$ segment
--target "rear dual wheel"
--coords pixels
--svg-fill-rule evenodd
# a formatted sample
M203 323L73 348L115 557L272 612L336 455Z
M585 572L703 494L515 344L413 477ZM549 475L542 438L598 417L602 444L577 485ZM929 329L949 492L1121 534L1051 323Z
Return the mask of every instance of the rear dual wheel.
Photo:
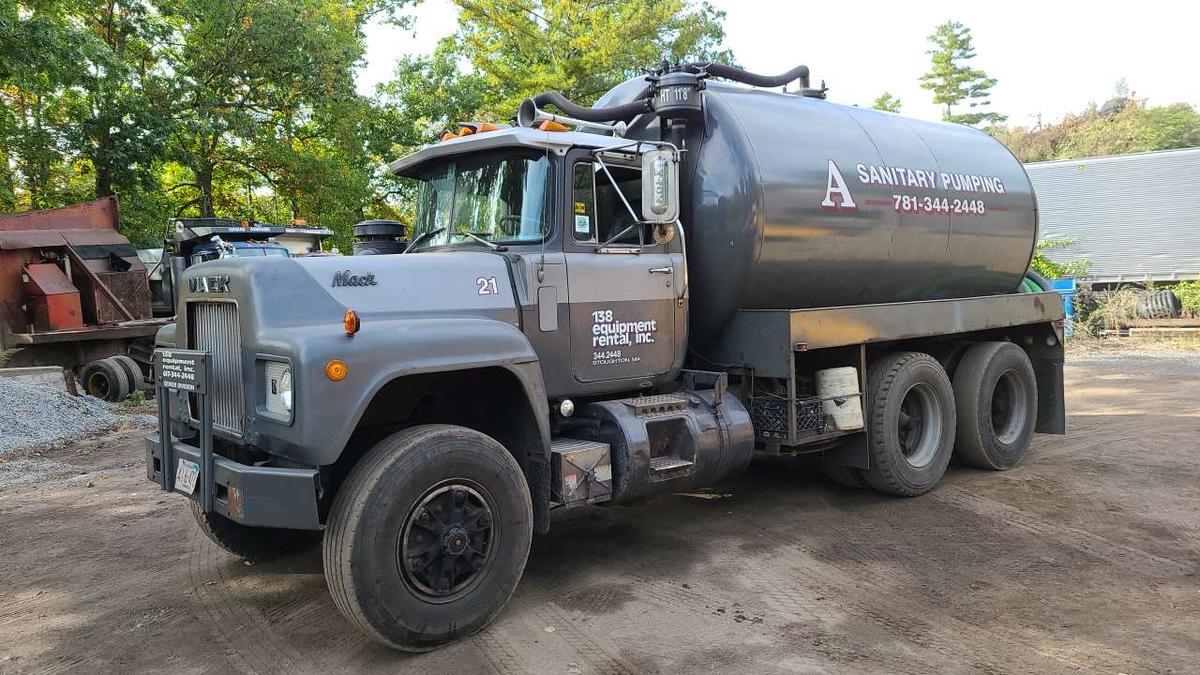
M1014 343L996 341L974 344L962 351L952 384L940 362L923 352L901 352L885 355L872 364L868 372L867 420L869 436L869 469L863 470L840 466L825 466L825 471L834 482L854 488L861 481L882 492L910 497L930 491L942 479L952 453L967 465L993 470L1006 470L1018 465L1026 456L1035 426L1038 405L1036 379L1028 354Z
M91 362L83 368L80 379L84 392L89 395L106 401L115 402L123 400L131 393L133 385L124 367L119 363L110 358Z
M964 355L955 372L954 387L957 403L957 431L956 454L963 463L979 468L994 470L1006 470L1017 466L1026 456L1035 426L1038 403L1035 373L1029 358L1023 349L1010 342L986 342L974 345Z
M862 472L864 480L877 491L904 496L915 496L930 491L942 478L952 454L956 424L954 392L945 371L939 362L927 354L916 352L897 352L880 357L868 370L867 418L869 449L869 468Z

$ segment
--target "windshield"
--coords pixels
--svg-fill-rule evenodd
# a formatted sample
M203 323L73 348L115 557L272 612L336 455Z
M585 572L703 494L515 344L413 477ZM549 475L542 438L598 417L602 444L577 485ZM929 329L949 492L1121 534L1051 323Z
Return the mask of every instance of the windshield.
M473 235L495 243L539 242L549 233L550 195L550 162L543 153L514 151L457 159L447 164L441 164L422 175L413 235L414 249L453 245L482 245Z

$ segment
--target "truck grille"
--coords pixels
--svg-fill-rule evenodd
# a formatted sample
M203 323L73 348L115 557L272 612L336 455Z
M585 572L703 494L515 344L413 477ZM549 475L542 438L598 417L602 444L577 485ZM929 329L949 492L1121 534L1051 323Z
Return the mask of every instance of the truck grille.
M244 394L239 322L237 305L229 302L189 302L189 322L190 344L192 349L209 352L212 357L212 378L209 389L212 405L214 427L240 436L243 430ZM194 400L192 401L194 414L200 414Z

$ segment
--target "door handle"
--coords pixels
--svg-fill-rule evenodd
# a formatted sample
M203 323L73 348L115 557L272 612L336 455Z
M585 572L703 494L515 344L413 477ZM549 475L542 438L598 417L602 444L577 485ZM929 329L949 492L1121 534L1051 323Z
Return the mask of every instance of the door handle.
M669 266L663 266L659 267L655 267L648 270L650 274L669 274L673 273L673 267Z

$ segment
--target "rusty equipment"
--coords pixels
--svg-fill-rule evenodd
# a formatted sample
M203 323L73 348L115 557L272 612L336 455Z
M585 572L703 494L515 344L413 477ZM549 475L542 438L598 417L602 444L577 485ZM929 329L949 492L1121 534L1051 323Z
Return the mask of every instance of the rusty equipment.
M111 197L55 209L0 215L0 352L8 358L0 366L58 365L77 370L84 381L97 380L106 398L122 397L129 392L131 383L141 382L141 373L130 372L142 367L129 358L151 351L153 335L164 322L152 320L150 292L146 268L129 240L118 231L118 206L115 198ZM108 379L124 379L125 386L93 376L99 361L120 355L125 372ZM118 367L99 370L116 373Z

